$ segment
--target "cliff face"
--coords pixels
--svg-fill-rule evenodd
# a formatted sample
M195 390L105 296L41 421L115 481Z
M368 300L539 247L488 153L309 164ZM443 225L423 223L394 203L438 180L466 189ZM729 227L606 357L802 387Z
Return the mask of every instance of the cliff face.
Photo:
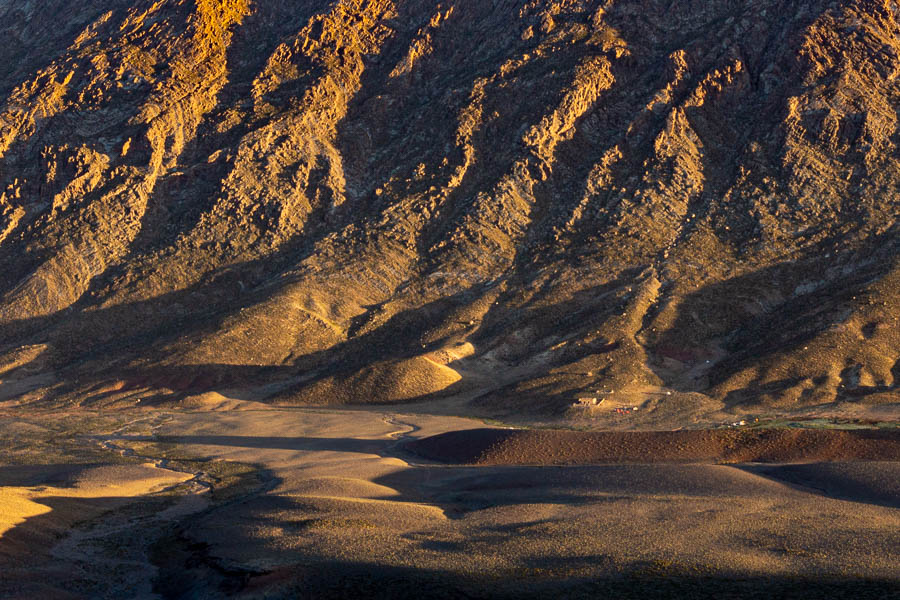
M896 402L900 377L900 155L897 110L900 105L900 10L890 1L662 0L335 1L257 0L0 1L0 61L10 66L0 80L0 389L5 397L115 404L169 398L214 388L252 388L273 403L390 402L458 392L487 410L563 412L578 397L614 394L637 401L663 389L673 411L807 406L833 402Z

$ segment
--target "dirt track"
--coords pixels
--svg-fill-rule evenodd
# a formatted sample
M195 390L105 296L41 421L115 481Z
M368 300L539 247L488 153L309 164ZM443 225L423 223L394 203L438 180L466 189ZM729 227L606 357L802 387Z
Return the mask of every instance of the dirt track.
M559 465L613 463L670 463L823 462L864 460L869 461L900 461L900 430L819 430L797 429L709 430L657 432L583 432L559 430L472 429L450 432L414 441L406 445L406 449L420 456L443 463L475 465Z

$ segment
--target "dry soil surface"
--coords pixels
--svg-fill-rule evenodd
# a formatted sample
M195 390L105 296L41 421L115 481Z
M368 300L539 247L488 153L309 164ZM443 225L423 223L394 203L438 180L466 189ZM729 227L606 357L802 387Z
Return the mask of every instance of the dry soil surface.
M414 453L439 462L478 465L548 465L610 463L652 463L687 462L712 463L872 461L900 461L900 430L724 429L711 430L608 432L588 432L548 430L472 429L452 432L411 442L404 447Z
M804 597L890 597L900 592L900 461L867 461L871 434L847 434L852 454L807 454L805 464L761 463L717 464L721 456L707 450L723 447L718 433L697 432L694 446L706 451L689 462L634 461L633 448L622 451L630 462L573 466L526 466L495 464L446 465L411 456L402 447L416 439L420 448L441 439L475 440L489 435L468 419L362 410L256 409L221 412L171 412L151 437L120 432L113 443L140 448L151 440L188 455L256 465L264 484L258 491L172 515L173 528L150 556L156 575L150 597L182 598L265 597L540 597L552 592L559 597L610 595L617 597L768 597L803 592ZM653 444L642 446L668 460L684 458L680 451L665 452L669 439L654 433ZM514 431L501 435L516 443L556 433ZM481 456L475 450L456 448L457 459ZM878 441L896 451L896 437ZM855 460L824 463L818 458ZM569 436L573 449L579 436Z

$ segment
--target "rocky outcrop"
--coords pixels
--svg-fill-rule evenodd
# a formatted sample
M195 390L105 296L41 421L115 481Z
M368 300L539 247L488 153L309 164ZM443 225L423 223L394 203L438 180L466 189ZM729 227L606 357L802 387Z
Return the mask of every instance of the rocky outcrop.
M898 229L900 166L897 131L898 15L892 3L870 0L839 3L718 0L710 2L506 0L494 3L359 0L325 3L276 0L90 0L75 6L57 2L0 6L0 56L13 66L0 83L0 362L19 365L22 346L45 349L31 371L56 375L35 379L31 398L98 403L167 398L214 386L253 388L273 402L399 401L456 393L491 411L561 413L578 397L611 394L638 400L660 391L737 410L844 402L896 402L900 373Z

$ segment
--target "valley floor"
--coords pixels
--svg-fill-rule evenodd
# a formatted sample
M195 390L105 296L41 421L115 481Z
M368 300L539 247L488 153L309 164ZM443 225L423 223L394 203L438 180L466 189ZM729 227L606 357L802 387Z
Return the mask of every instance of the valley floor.
M571 466L455 465L436 463L406 452L405 442L449 432L482 428L482 422L461 418L374 410L274 409L244 402L225 411L162 410L98 415L91 424L72 416L28 418L10 414L0 417L5 452L0 464L0 497L8 527L0 536L0 598L439 597L590 597L605 594L621 597L900 597L900 461L773 464L659 463L651 456L638 463ZM42 448L70 446L68 457L41 457Z

